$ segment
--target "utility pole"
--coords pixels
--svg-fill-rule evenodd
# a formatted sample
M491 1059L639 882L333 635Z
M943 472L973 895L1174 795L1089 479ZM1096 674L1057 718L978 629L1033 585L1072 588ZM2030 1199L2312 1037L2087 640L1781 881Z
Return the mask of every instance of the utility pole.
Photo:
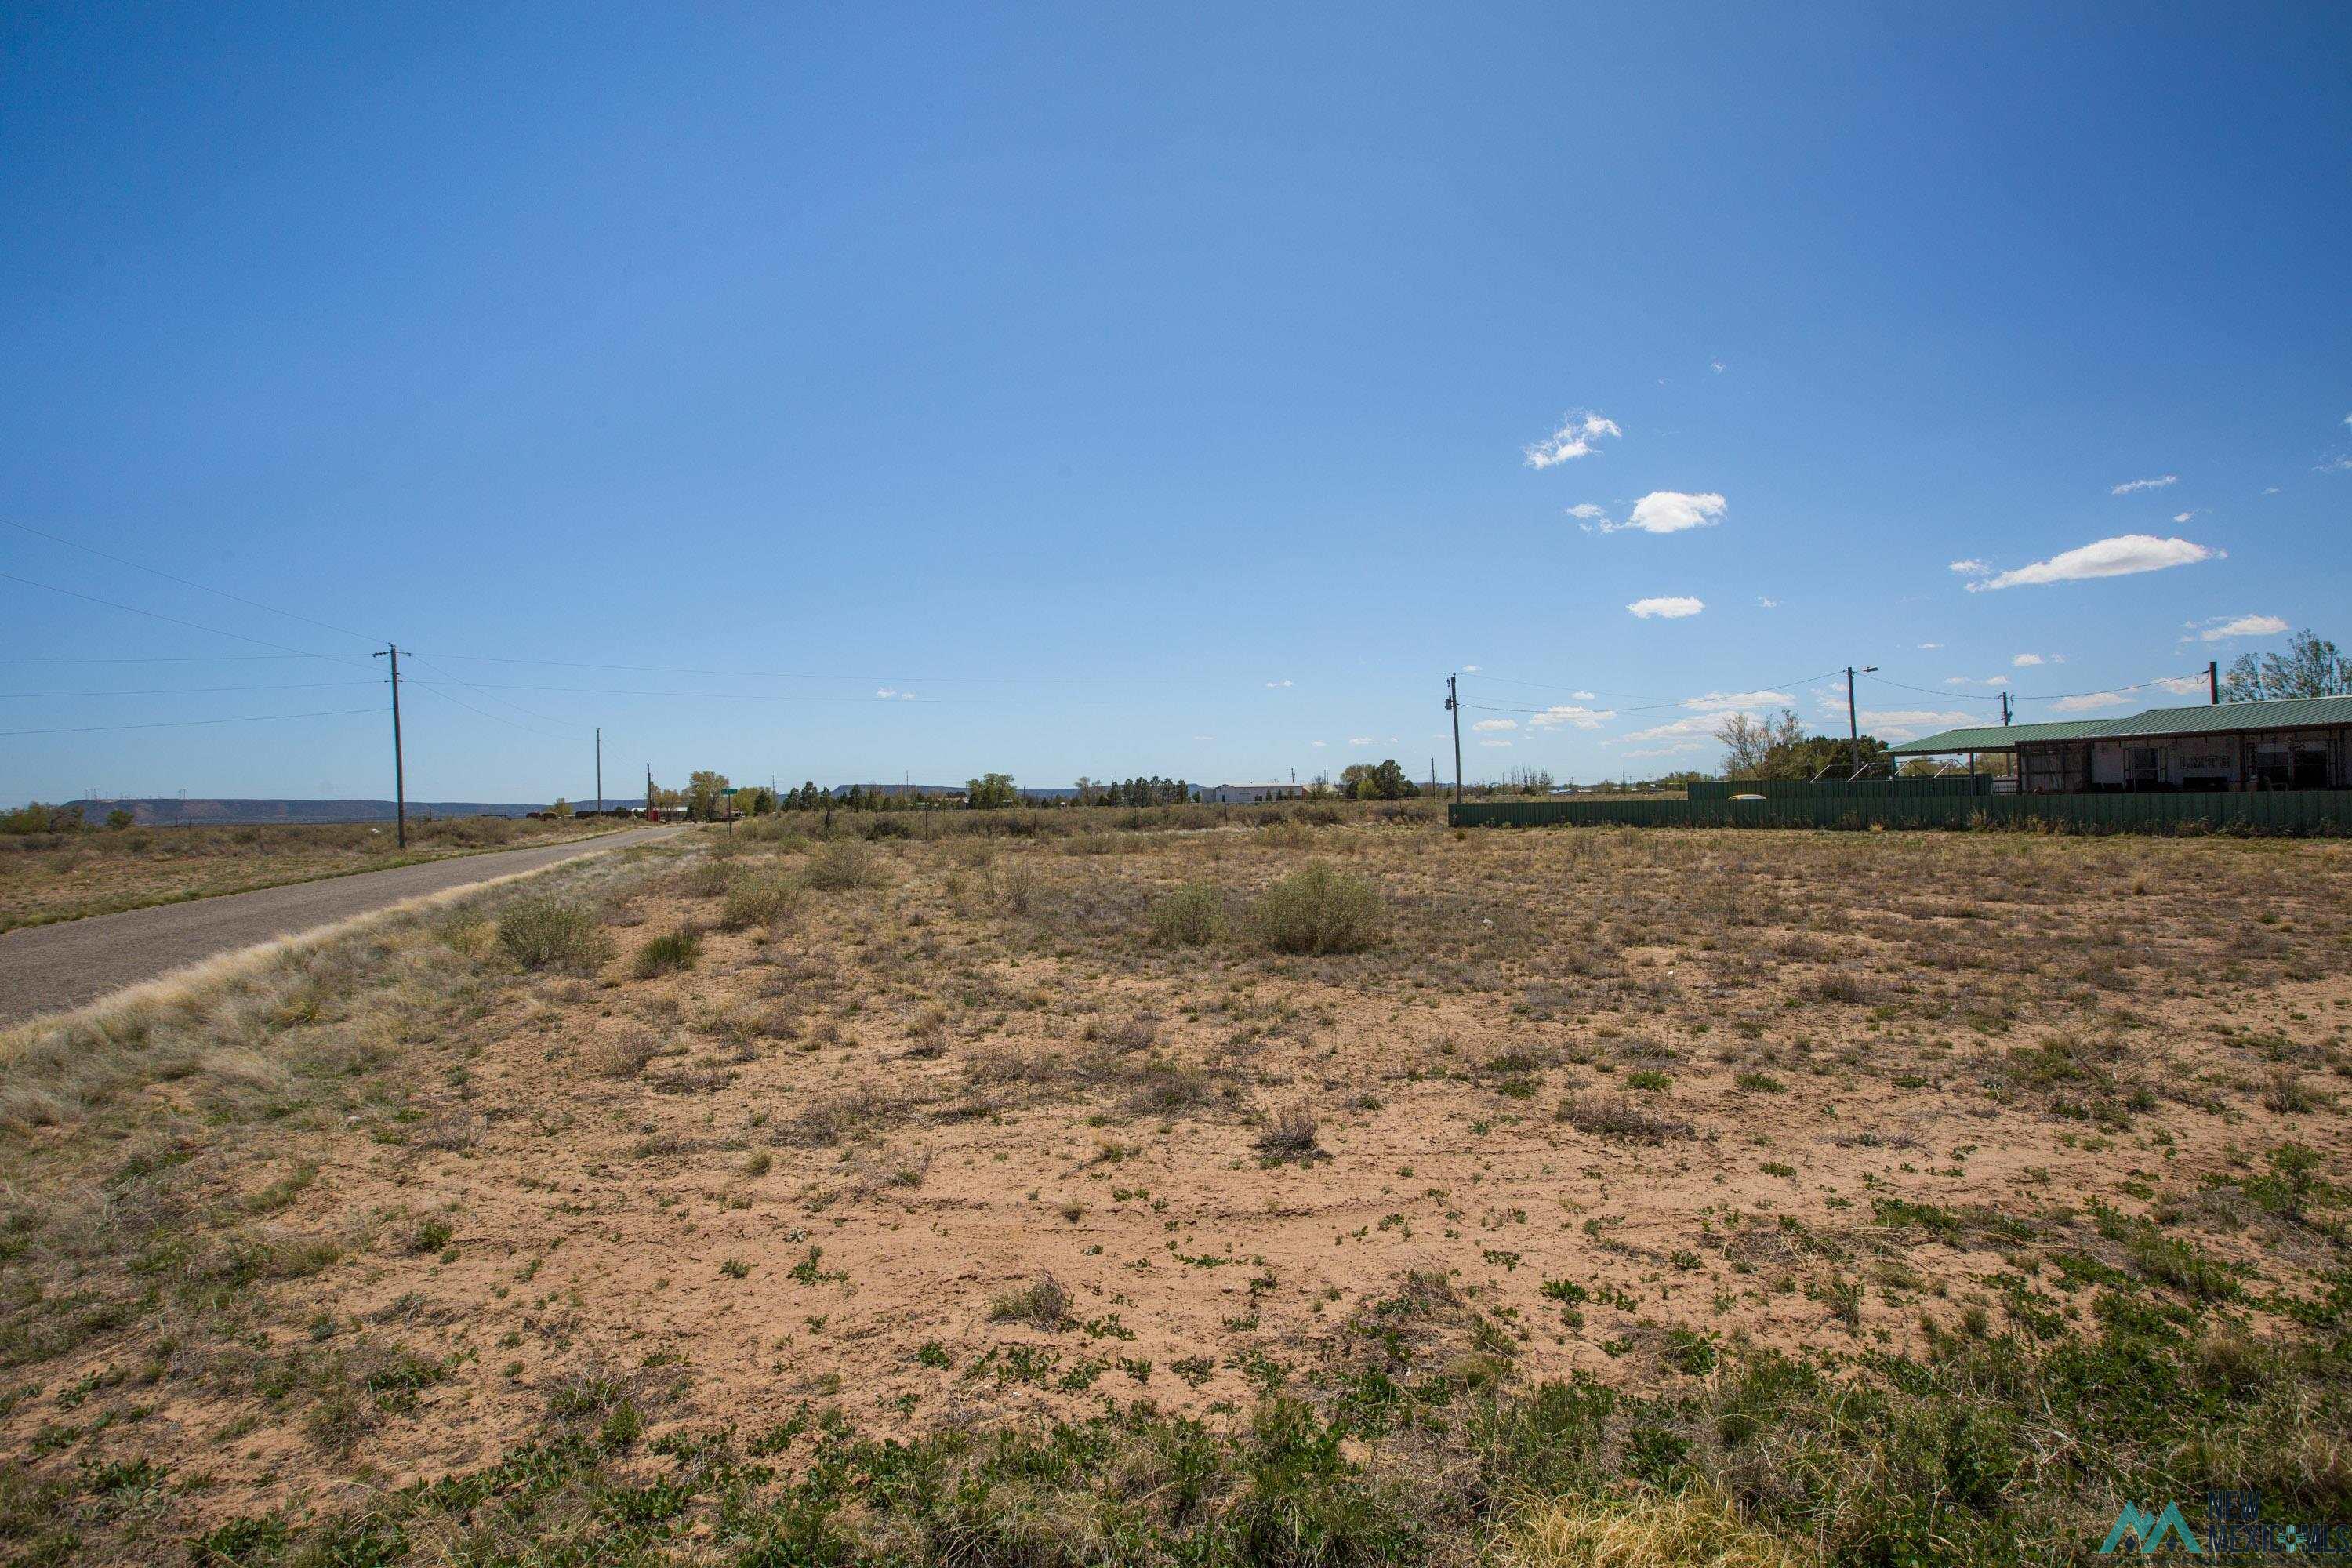
M1845 670L1848 697L1850 740L1850 761L1852 768L1849 777L1849 783L1862 772L1862 765L1859 754L1858 726L1854 685L1856 668L1849 666ZM1863 672L1875 672L1877 667L1864 667Z
M656 792L649 763L646 770L646 816L649 822L656 819Z
M395 757L396 842L398 847L405 847L404 770L402 750L398 668L396 646L388 644L387 648L371 657L388 657L391 691L391 705Z
M1454 802L1459 805L1463 795L1458 694L1458 675L1448 674L1448 693L1444 704L1452 716L1453 734L1455 767Z
M2011 693L2004 691L2000 694L2002 712L2001 721L2003 727L2008 727L2011 721L2012 709Z
M595 814L602 814L601 752L601 725L595 728L595 765L596 796L595 804L592 810Z
M2218 706L2220 702L2218 670L2218 660L2209 661L2208 669L2210 704Z

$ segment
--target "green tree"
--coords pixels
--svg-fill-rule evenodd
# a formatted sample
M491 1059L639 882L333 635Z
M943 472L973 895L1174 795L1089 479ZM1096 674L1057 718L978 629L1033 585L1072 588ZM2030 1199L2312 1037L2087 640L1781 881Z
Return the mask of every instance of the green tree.
M565 797L558 797L549 808L549 815L555 817L567 818L574 815L573 808Z
M2221 681L2221 698L2225 702L2304 698L2352 694L2352 659L2343 655L2333 642L2318 637L2310 628L2294 634L2285 653L2246 654L2234 661Z
M1003 809L1017 805L1018 795L1012 776L1002 773L989 773L980 777L967 780L967 805L972 809Z
M118 807L110 811L105 820L106 827L116 830L127 829L133 825L135 818L131 812L123 808Z
M686 794L686 802L691 815L699 819L709 820L717 817L722 793L729 785L727 775L709 770L697 770L690 773Z

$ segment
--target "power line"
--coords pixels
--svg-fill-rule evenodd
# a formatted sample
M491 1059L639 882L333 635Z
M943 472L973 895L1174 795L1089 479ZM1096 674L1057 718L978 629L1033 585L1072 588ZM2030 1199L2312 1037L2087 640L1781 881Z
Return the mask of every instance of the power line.
M350 657L321 654L190 621L0 571L0 578L206 633L277 649L283 653L340 663L351 664L356 661Z
M26 736L81 733L174 727L184 727L301 720L357 714L375 714L378 710L368 708L360 710L332 710L299 714L267 715L234 718L163 721L150 723L0 731L0 736Z
M425 662L421 658L412 654L412 660L429 669L445 679L484 696L489 700L530 717L561 726L570 725L571 721L542 714L497 696L478 686L450 674Z
M320 683L302 683L172 689L66 690L10 693L0 693L0 700L37 700L51 698L134 697L255 691L322 689L381 684L373 681L344 681Z
M488 662L559 668L756 679L844 680L946 684L1060 685L1098 684L1199 686L1198 680L1106 675L1099 677L1055 676L992 677L760 670L737 670L469 655L453 655L438 651L430 658L457 662Z
M5 518L0 518L0 525L7 526L164 579L186 586L258 609L344 635L352 636L373 644L385 640L250 599L157 569L143 563Z

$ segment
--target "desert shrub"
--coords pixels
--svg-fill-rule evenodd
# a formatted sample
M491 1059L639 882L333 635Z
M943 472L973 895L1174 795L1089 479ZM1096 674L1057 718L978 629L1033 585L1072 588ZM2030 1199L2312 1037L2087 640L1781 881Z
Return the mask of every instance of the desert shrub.
M842 839L829 843L810 858L803 873L808 887L826 890L845 890L874 885L882 879L878 858L864 840Z
M543 896L515 900L501 914L498 925L498 942L525 969L559 968L583 970L594 968L610 956L610 941L593 911L582 905Z
M774 873L752 873L738 876L727 890L719 923L723 931L739 931L756 926L772 928L782 923L793 909L796 890L792 883Z
M660 1052L660 1041L649 1031L641 1027L626 1027L617 1035L593 1039L583 1049L583 1059L587 1068L600 1077L629 1079L640 1076Z
M1216 941L1223 932L1226 920L1223 896L1214 886L1194 882L1180 888L1154 904L1150 912L1150 931L1156 945L1202 947Z
M1024 1288L999 1295L991 1302L990 1318L993 1321L1016 1321L1048 1329L1060 1327L1069 1318L1070 1300L1066 1291L1049 1272Z
M642 978L691 968L698 957L701 936L700 931L688 921L671 931L649 939L640 946L635 956L635 971Z
M1564 1100L1558 1110L1558 1119L1590 1135L1652 1144L1691 1134L1690 1124L1658 1113L1623 1098L1581 1093Z
M1313 1114L1301 1107L1278 1114L1268 1122L1255 1141L1255 1147L1260 1155L1271 1161L1297 1160L1307 1162L1321 1152L1318 1143L1318 1124Z
M1376 944L1385 933L1388 911L1381 893L1369 880L1339 871L1318 860L1274 884L1251 909L1251 926L1259 942L1274 952L1295 954L1321 954L1361 952Z

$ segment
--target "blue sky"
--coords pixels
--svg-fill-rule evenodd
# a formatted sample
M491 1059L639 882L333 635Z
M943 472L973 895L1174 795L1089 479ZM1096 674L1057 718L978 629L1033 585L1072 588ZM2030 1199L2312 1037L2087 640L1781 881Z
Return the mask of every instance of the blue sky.
M589 726L604 726L607 788L708 764L746 780L1169 773L1213 782L1443 753L1444 674L1464 669L1468 772L1591 777L1713 763L1719 710L1790 704L1826 723L1827 671L1875 663L1864 721L1885 735L1993 716L2005 680L2029 720L2177 700L2148 686L2310 626L2352 641L2352 314L2345 306L2352 13L2312 7L12 7L0 26L0 800L82 794L388 795L378 638L408 647L409 786L417 797L529 799L590 792Z

